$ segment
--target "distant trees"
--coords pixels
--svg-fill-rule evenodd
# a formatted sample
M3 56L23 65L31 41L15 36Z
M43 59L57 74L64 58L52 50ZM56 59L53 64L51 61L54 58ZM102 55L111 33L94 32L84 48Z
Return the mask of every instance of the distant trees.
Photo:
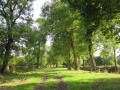
M51 33L52 33L53 37L53 42L52 47L55 48L57 47L56 52L55 50L56 54L59 52L59 54L65 57L66 59L66 55L68 57L67 60L72 60L68 62L70 63L67 63L70 69L72 63L72 67L76 70L78 69L78 62L77 60L80 56L78 49L80 50L79 47L84 47L84 40L82 40L84 36L84 34L86 33L82 32L83 28L81 24L79 15L80 15L78 11L75 11L66 4L66 5L63 3L59 1L57 1L52 3L52 6L48 5L46 5L43 9L43 14L42 12L43 18L47 19L46 20L46 25L49 25L46 27L49 27L48 32ZM82 34L77 34L80 32ZM81 41L79 40L81 37ZM81 46L80 44L81 42ZM82 36L79 36L80 35Z
M36 58L36 63L34 60L34 63L38 69L40 66L41 64L42 66L42 60L43 56L46 52L45 49L46 39L47 33L44 27L44 20L43 20L39 18L37 21L39 26L37 27L39 28L34 28L36 27L32 28L32 30L28 33L28 37L26 38L27 42L26 43L25 42L26 46L27 47L23 48L28 50L24 53L27 59L28 57L28 60L30 56L28 55L31 55L35 60Z

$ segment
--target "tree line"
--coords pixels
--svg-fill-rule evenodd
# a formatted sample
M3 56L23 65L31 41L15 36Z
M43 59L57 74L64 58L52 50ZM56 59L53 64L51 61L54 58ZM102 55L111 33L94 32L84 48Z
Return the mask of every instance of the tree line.
M108 0L100 1L102 0L54 0L50 3L45 3L42 8L42 12L39 18L34 22L32 19L32 8L33 0L22 0L18 1L14 0L0 0L0 20L1 18L0 27L0 66L2 75L9 72L9 66L21 65L24 66L28 65L29 66L35 65L36 68L39 68L41 66L48 66L55 65L56 67L59 65L63 65L70 70L73 68L75 70L80 69L80 67L85 65L87 61L87 63L90 68L90 70L95 71L98 65L115 65L115 71L117 71L118 62L116 58L116 52L119 48L120 38L120 11L120 4L119 0L110 1ZM100 52L100 58L95 58L94 53L99 50ZM51 46L46 45L48 35L51 39ZM38 27L34 26L33 23L38 23ZM102 62L102 64L99 63Z

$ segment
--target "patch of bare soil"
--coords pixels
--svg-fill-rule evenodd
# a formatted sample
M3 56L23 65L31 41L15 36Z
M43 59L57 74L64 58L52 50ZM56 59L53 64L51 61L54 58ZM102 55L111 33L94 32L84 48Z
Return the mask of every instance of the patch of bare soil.
M50 78L46 75L44 75L42 80L39 84L35 89L36 90L44 90L45 84L48 80Z
M68 90L68 88L67 84L63 81L61 76L56 76L58 82L57 86L57 90Z
M93 90L101 90L101 87L103 83L102 81L97 81L99 82L94 82L93 85Z
M0 87L0 90L8 90L12 89L12 87L2 86L4 87Z

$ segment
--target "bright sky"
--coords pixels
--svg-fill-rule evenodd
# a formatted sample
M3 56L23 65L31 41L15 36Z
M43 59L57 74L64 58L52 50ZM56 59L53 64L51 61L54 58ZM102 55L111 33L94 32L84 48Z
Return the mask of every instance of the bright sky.
M34 10L34 14L33 19L36 20L39 16L41 12L41 8L43 4L44 5L45 2L51 2L51 0L35 0L33 6Z
M34 11L33 19L36 20L38 18L39 18L41 12L41 8L44 4L46 2L51 2L51 0L35 0L33 5ZM51 44L51 40L49 36L48 35L46 45L50 46Z

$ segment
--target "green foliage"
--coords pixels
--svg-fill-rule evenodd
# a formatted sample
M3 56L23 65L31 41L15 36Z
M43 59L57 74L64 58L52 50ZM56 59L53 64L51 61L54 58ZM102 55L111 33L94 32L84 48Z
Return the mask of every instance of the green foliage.
M104 65L105 64L107 65L109 64L106 64L105 60L104 59L104 58L99 57L95 57L95 61L97 66Z
M26 4L27 2L27 0L21 0L22 5L23 4Z
M1 36L0 39L0 56L2 51L2 55L4 56L3 60L3 64L1 70L2 74L3 73L7 72L7 67L10 60L10 58L13 52L18 51L18 47L21 45L19 45L22 38L23 38L25 37L21 37L22 31L26 32L26 29L20 29L21 26L22 28L21 22L22 24L24 23L25 25L29 23L30 24L32 13L31 15L32 6L31 8L32 2L32 0L17 0L19 1L13 0L1 0L0 3L0 21L1 19L3 23L0 23L1 28L0 31L1 32L3 32L4 33L1 39ZM4 29L4 32L3 30L1 31L1 29Z
M52 54L52 59L55 63L55 58L57 62L57 60L59 57L63 57L64 62L68 63L70 59L71 64L75 63L75 61L77 64L77 58L81 57L79 56L81 55L85 55L86 53L86 47L84 39L85 35L84 37L85 33L83 27L80 20L80 13L77 11L73 11L75 10L71 8L66 4L59 1L54 1L56 2L53 2L52 6L48 4L43 7L42 12L42 17L46 19L45 20L46 28L48 29L48 33L52 36L52 39L53 41L51 50L49 54L50 54L50 58ZM69 55L70 52L70 57ZM76 59L76 61L74 60Z
M105 59L104 58L104 63L105 65L109 65L114 66L114 63L113 58L109 57Z
M25 66L27 63L26 64L27 61L22 57L15 57L11 59L10 64L11 65L21 66Z
M114 22L118 20L119 21L117 17L115 16L119 16L120 11L119 7L120 9L120 4L119 0L112 1L106 0L102 1L100 0L96 1L98 0L61 0L61 1L66 3L68 4L76 10L79 10L80 14L82 18L81 21L82 19L82 24L84 25L86 34L86 41L89 47L90 48L88 48L91 55L89 55L91 59L92 62L92 55L91 57L92 53L90 52L92 52L93 37L96 33L97 30L101 30L99 28L101 27L102 28L101 31L106 34L108 35L108 37L109 39L113 34L114 37L114 40L112 40L113 44L116 42L115 39L115 37L118 41L119 35L118 37L119 31L117 29L113 30L113 28L117 26L118 28L119 26ZM112 35L110 33L110 37L109 37L109 30L112 34ZM103 24L104 22L104 25L101 26L101 22ZM113 20L112 22L110 21ZM93 65L94 67L94 62ZM105 28L104 26L105 25Z
M99 56L100 57L95 57L96 65L99 66L104 66L102 65L109 66L114 66L114 62L112 57L108 57L107 55L107 58L103 57L103 58Z
M71 68L71 67L76 68L78 63L80 68L81 63L80 65L81 60L86 60L88 59L88 57L91 62L91 67L95 67L94 59L92 54L98 50L102 53L100 53L100 57L96 58L97 60L96 61L97 65L103 65L103 63L107 65L112 65L116 63L116 51L119 47L120 37L120 4L119 0L102 0L104 1L98 0L53 0L52 3L46 3L42 8L42 12L40 16L40 18L38 18L36 22L39 26L37 28L31 25L35 22L33 21L32 20L32 4L33 0L1 0L0 3L0 21L1 19L0 26L0 65L4 64L3 66L7 67L7 64L24 65L35 65L39 66L42 65L44 66L48 64L56 64L56 66L60 64L64 63ZM51 46L46 48L45 43L46 45L46 40L47 36L51 36ZM100 59L104 59L103 61ZM22 56L23 58L19 57ZM10 62L8 61L11 60Z

